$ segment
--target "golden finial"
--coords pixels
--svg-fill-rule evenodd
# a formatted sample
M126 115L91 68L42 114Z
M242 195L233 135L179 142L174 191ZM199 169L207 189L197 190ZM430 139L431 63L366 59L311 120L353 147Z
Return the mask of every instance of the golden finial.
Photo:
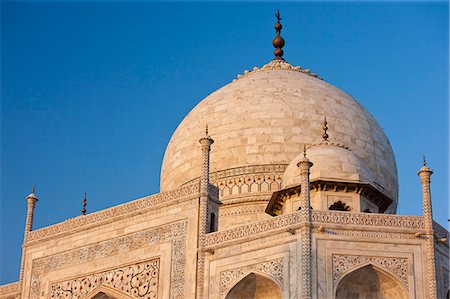
M278 8L275 14L277 21L275 27L277 35L276 36L273 40L273 45L275 48L274 53L275 55L275 59L284 60L282 57L284 53L282 49L284 47L285 43L284 39L282 38L280 34L282 27L282 26L280 22L281 18Z
M328 141L329 134L328 136L327 131L328 129L327 124L328 124L326 120L326 116L324 116L324 121L322 127L322 128L324 132L322 135L323 139L323 141Z
M208 134L208 124L206 124L206 130L205 131L207 136Z
M303 152L304 158L306 158L306 146L304 143Z
M83 202L82 205L82 209L81 211L82 215L86 215L86 210L87 212L86 208L87 204L87 195L85 191Z

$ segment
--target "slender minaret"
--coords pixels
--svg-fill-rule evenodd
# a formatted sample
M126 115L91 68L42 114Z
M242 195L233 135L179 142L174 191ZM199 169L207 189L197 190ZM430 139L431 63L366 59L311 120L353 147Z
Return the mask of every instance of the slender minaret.
M208 206L209 192L210 158L211 145L215 142L208 134L208 127L206 124L205 136L199 140L201 147L202 154L200 184L200 199L198 227L198 250L197 257L198 255L197 264L197 298L203 298L205 253L204 247L205 241L205 236L207 232Z
M35 187L33 184L32 188L32 192L26 197L27 203L27 213L25 225L24 235L22 249L22 253L20 271L20 276L19 281L22 282L23 280L25 261L26 248L25 245L27 241L29 232L32 230L33 225L34 211L37 200L38 202L38 198L35 194Z
M426 160L424 156L423 161L423 165L418 172L420 178L422 189L422 201L423 211L424 227L426 231L425 235L422 237L426 238L426 253L428 284L428 298L433 299L437 299L436 273L435 264L434 232L433 227L432 208L430 186L430 177L433 172L426 164Z
M312 298L311 273L311 256L312 252L311 245L311 220L310 197L310 168L313 164L306 156L306 146L304 146L304 155L297 165L299 167L301 188L300 199L300 212L302 224L301 228L300 243L301 250L300 251L300 276L301 296L298 298L307 299Z
M208 134L208 127L206 124L205 136L199 140L200 144L201 144L202 158L202 167L200 181L200 193L205 193L201 195L207 195L209 182L210 160L210 152L211 146L214 142L214 141Z

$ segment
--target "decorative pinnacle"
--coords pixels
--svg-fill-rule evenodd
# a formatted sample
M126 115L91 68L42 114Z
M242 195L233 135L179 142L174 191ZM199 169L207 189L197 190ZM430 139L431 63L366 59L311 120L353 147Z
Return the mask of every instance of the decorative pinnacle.
M423 166L426 166L427 164L425 154L423 156Z
M205 132L207 136L208 134L208 124L206 124L206 129Z
M82 205L82 209L81 211L82 215L86 215L87 198L86 195L87 195L85 192L83 201Z
M273 59L284 60L282 57L284 53L282 49L284 47L285 43L284 39L282 38L280 34L282 27L281 23L280 22L281 18L278 8L274 16L277 18L277 22L275 26L276 32L277 34L272 43L275 48L274 52L275 58Z
M32 184L32 188L31 193L35 193L35 186L36 185Z
M303 149L303 153L305 159L306 157L306 145L304 145Z
M323 141L328 141L329 134L328 136L327 131L328 129L327 124L328 124L326 120L326 116L324 117L324 121L322 127L322 128L324 132L322 135Z

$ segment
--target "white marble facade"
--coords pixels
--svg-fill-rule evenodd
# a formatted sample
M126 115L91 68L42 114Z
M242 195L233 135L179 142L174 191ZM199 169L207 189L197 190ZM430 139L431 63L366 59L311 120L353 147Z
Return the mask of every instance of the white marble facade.
M333 298L448 298L449 278L448 232L435 222L431 228L422 217L396 215L397 195L397 171L393 153L387 138L374 118L350 96L306 70L292 66L283 60L274 60L265 66L246 73L206 98L182 121L169 143L163 162L160 193L94 213L67 220L51 226L25 232L22 281L0 287L0 298ZM206 122L215 142L211 147L210 185L206 192L198 179L205 167L199 140L203 135ZM310 186L305 188L297 165L305 155L313 164L310 170ZM307 193L311 208L309 213L299 210L301 198ZM323 123L326 114L329 137L323 137ZM305 273L300 265L307 261L312 270ZM435 273L430 273L430 255L435 262ZM305 242L309 243L310 253L305 253Z

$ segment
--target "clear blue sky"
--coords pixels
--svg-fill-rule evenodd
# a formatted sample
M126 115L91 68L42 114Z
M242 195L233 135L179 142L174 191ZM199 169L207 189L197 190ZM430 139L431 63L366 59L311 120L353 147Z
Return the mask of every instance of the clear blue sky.
M165 147L179 122L203 97L229 82L244 70L265 64L273 57L271 42L274 36L274 10L280 8L283 18L286 58L290 63L311 69L321 77L352 95L372 113L384 129L392 144L398 164L400 189L399 214L421 215L420 183L416 173L420 167L422 154L426 153L429 165L435 172L432 178L432 193L435 219L447 226L448 203L448 4L411 2L357 3L233 2L223 3L101 2L2 2L1 21L1 239L0 284L17 280L26 211L26 196L35 182L39 199L35 213L35 229L79 215L84 192L88 193L88 211L92 212L158 192L160 168Z

